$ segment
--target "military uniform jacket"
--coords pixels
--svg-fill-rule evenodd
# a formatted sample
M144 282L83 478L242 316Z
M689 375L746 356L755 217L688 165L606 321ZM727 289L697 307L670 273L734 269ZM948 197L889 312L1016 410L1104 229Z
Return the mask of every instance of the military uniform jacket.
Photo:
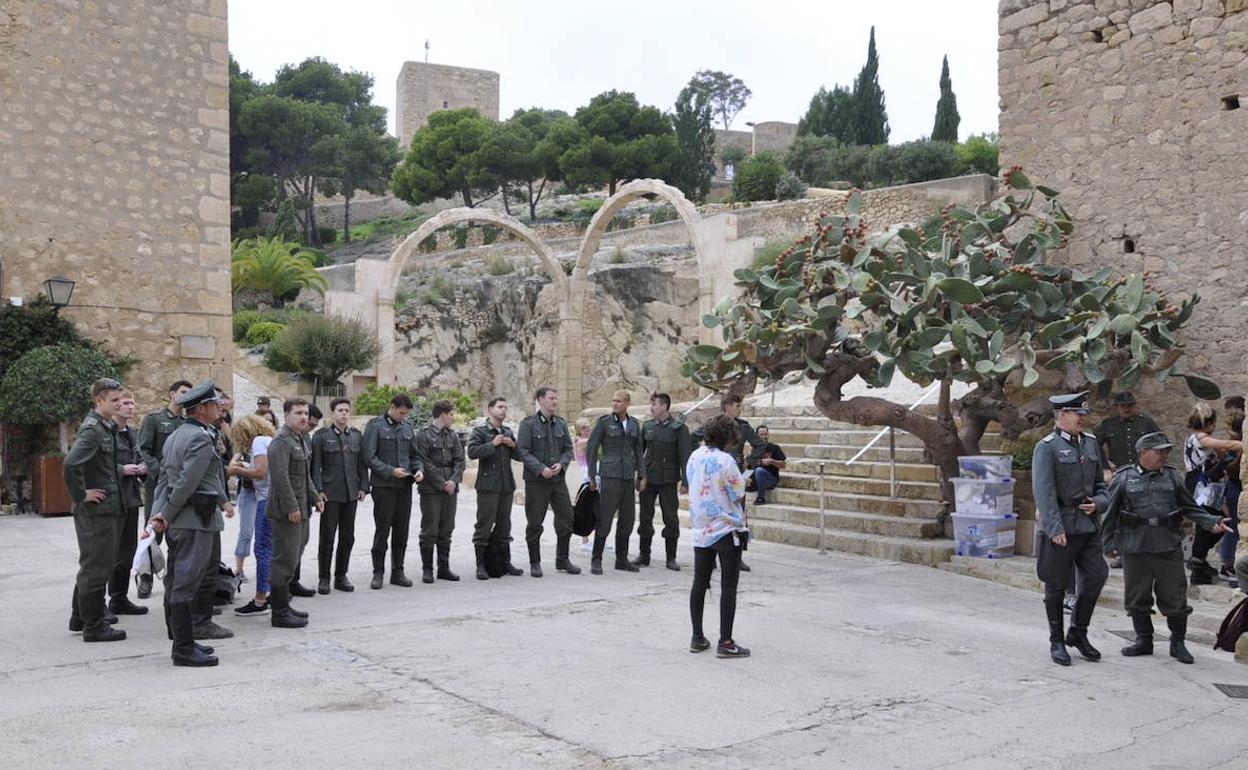
M623 419L618 418L613 412L598 418L591 432L586 449L589 479L598 476L607 479L619 479L636 480L642 472L643 462L641 439L641 425L637 419L626 414Z
M391 474L396 467L405 468L414 475L423 470L415 445L415 430L409 421L395 422L387 414L383 414L368 422L363 435L363 450L365 461L371 473L370 483L371 487L399 487L410 483L409 479L396 478Z
M1098 425L1095 432L1098 447L1108 445L1105 455L1110 463L1117 467L1136 463L1138 458L1134 443L1141 437L1149 433L1161 431L1152 417L1138 413L1134 418L1125 421L1117 416L1108 417Z
M511 447L504 445L494 446L493 441L495 436L502 435L515 440L515 434L505 425L496 428L488 422L473 429L468 440L467 457L478 460L478 468L475 489L484 492L513 492L516 487L511 465L516 453Z
M1098 532L1096 520L1076 507L1088 498L1098 499L1106 492L1106 485L1103 479L1100 455L1094 434L1086 433L1076 436L1057 429L1036 443L1033 453L1032 476L1033 492L1042 529L1050 539L1059 534L1086 534ZM1098 512L1103 511L1098 502Z
M268 470L270 481L270 490L266 512L269 518L286 519L290 513L297 511L309 517L318 492L311 475L311 444L306 435L295 432L287 426L283 426L268 448Z
M686 482L685 467L691 452L691 440L689 431L682 418L677 416L669 416L668 420L661 422L653 418L646 421L642 427L642 446L644 475L648 485L666 485Z
M360 491L369 492L369 470L363 454L363 435L358 429L348 426L346 430L341 432L331 424L315 432L311 440L312 454L312 479L316 488L334 502L346 503L355 502Z
M138 447L143 462L147 465L148 473L145 479L146 485L153 486L158 482L162 467L163 448L168 439L178 427L186 421L186 417L173 414L166 408L145 416L141 422L138 438Z
M557 414L547 418L540 411L523 419L518 429L517 454L524 467L523 475L524 481L561 481L569 464L574 460L573 445L566 421ZM561 464L561 471L549 480L541 476L541 470L556 464Z
M419 492L426 494L446 494L442 487L448 480L456 483L456 493L461 484L466 464L464 450L458 435L451 427L440 429L431 424L416 433L417 452L424 470L424 477L418 486Z
M218 447L219 438L214 428L192 418L183 421L163 445L164 457L155 496L154 510L162 515L170 528L212 531L220 531L225 527L221 512L229 500L225 486L224 467ZM209 497L215 501L215 512L207 524L197 515L193 502L194 495Z
M733 456L737 461L739 470L746 469L744 446L747 442L752 448L761 446L764 444L752 427L750 423L741 418L735 418L741 438L738 443L724 448L724 451ZM693 432L691 437L693 445L699 445L703 443L705 426L701 426Z
M127 425L125 428L118 427L116 431L117 441L117 471L120 484L121 508L125 510L137 508L143 505L141 494L141 482L144 477L136 476L128 476L124 474L123 466L129 464L138 464L144 462L140 453L136 433Z
M1134 463L1120 468L1115 472L1104 501L1105 516L1102 525L1102 537L1106 552L1114 550L1127 554L1144 553L1166 553L1180 548L1183 540L1180 518L1185 517L1212 533L1221 519L1198 505L1184 484L1183 473L1170 465L1151 472Z
M64 462L63 477L73 502L75 515L106 514L120 513L122 509L120 493L122 481L117 463L118 451L118 441L115 423L105 420L93 410L80 424L76 438ZM105 493L105 499L97 503L86 502L85 497L88 489L102 489Z

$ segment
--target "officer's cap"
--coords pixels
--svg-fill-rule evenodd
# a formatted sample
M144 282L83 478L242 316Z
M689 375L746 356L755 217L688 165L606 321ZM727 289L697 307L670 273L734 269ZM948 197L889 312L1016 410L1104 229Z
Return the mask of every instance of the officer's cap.
M1168 438L1164 432L1157 431L1149 433L1142 436L1136 441L1135 446L1137 453L1145 449L1166 449L1175 446Z
M1114 402L1115 405L1131 405L1137 403L1134 394L1130 392L1121 392L1115 395Z
M190 409L205 403L219 403L221 399L219 398L214 381L210 379L199 383L177 399L177 404L185 409Z
M1050 397L1049 401L1054 410L1065 410L1074 411L1080 414L1088 414L1087 401L1088 391L1083 391L1078 393L1055 395Z

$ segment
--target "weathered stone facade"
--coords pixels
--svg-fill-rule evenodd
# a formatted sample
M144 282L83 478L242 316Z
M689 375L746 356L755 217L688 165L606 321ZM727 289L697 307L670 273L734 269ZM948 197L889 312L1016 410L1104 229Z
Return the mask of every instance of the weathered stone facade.
M1 296L34 298L47 278L63 275L77 282L71 305L61 312L112 351L138 360L129 380L143 406L163 402L168 382L179 377L230 382L229 163L226 0L132 0L124 3L30 0L6 0L0 8L0 170L0 233L3 239Z
M426 124L429 114L442 109L477 108L483 117L497 120L499 116L500 78L498 73L485 70L411 61L404 63L397 80L396 125L401 147L407 148L415 131Z
M769 121L755 124L751 130L733 130L715 129L715 154L718 176L722 178L724 173L723 164L720 153L728 146L738 146L749 154L768 150L784 153L791 147L797 136L797 124L779 121Z
M1248 95L1248 3L1244 0L1052 0L1048 2L1001 0L999 77L1002 168L1021 163L1030 177L1060 190L1076 224L1069 249L1059 258L1077 266L1106 265L1126 271L1151 271L1159 285L1174 296L1198 292L1203 299L1186 334L1185 369L1214 378L1228 395L1248 391L1248 222L1248 190L1243 179L1248 161L1248 110L1238 106ZM1146 406L1165 415L1173 428L1193 397L1174 379L1164 387L1145 385Z

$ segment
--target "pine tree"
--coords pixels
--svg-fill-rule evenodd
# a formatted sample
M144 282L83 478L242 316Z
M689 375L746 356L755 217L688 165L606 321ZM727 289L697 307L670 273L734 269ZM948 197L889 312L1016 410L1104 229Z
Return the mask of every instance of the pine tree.
M853 143L860 145L874 145L888 143L889 131L884 95L878 81L878 59L874 35L874 27L871 27L867 60L855 81L853 91L854 109L853 124L854 128Z
M960 118L957 108L956 97L952 89L947 56L944 56L940 81L940 97L937 105L934 125L931 135L932 141L944 141L954 143L958 142L958 129Z

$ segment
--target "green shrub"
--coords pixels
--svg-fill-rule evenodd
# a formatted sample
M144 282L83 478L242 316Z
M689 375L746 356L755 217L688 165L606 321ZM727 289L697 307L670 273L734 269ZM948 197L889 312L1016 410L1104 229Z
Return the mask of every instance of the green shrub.
M1013 453L1012 458L1012 467L1016 470L1030 470L1032 466L1033 456L1033 448L1022 448Z
M349 371L366 369L375 364L380 351L379 343L373 330L361 320L310 314L281 330L270 343L264 359L265 366L275 371L296 373L315 380L321 385L335 382Z
M478 416L478 394L474 391L462 391L455 389L448 389L442 391L438 391L429 396L428 400L431 407L433 401L444 399L451 401L454 405L458 421L468 422Z
M734 200L741 201L772 200L775 193L776 186L785 171L779 155L770 151L763 151L742 162L736 170L732 188Z
M970 136L966 142L957 146L958 158L958 165L956 170L958 174L983 173L996 176L999 170L998 155L999 157L997 138L995 134Z
M930 141L914 141L897 146L897 158L896 183L912 183L953 177L959 164L959 155L956 146L950 142Z
M380 385L376 384L370 384L354 398L353 409L354 413L362 415L379 415L384 413L388 408L392 399L402 393L415 398L409 389L397 385L389 384Z
M469 228L465 226L460 226L455 228L454 229L454 241L456 249L464 249L467 244L469 232Z
M323 245L329 245L335 243L338 237L338 231L335 227L329 226L318 226L318 233L320 241Z
M0 376L27 352L41 347L61 344L90 345L81 335L70 321L59 316L46 297L41 294L32 301L21 305L13 305L6 303L0 307Z
M92 407L90 389L94 380L105 377L118 377L119 373L114 363L101 350L82 344L67 343L36 348L25 353L9 366L0 382L0 419L8 423L33 426L56 424L82 418Z
M678 215L674 207L670 206L662 206L653 210L650 214L650 224L656 224L676 220Z
M437 241L436 234L431 234L422 240L419 244L419 249L424 253L431 253L437 250Z
M500 229L498 226L491 224L486 224L482 226L482 241L483 245L489 245L495 242L499 234Z
M720 156L721 167L725 167L731 163L739 170L741 163L745 160L749 153L746 149L738 145L726 145L719 154Z
M242 310L234 312L232 320L232 336L234 341L240 343L246 342L249 330L253 324L264 322L269 322L286 326L313 314L308 311L295 308L279 308L264 311L252 310Z
M757 269L774 264L777 257L787 248L792 245L792 241L780 238L767 240L765 244L757 249L752 260L752 268Z
M785 173L780 179L775 188L775 198L778 200L795 200L805 198L808 187L800 180L796 174L790 171Z
M424 304L441 305L453 298L454 294L454 286L450 279L442 273L429 271L424 274L425 279L414 291L413 298L417 304Z
M246 333L245 340L246 344L253 347L264 344L270 343L282 330L286 328L284 324L268 321L260 321L251 324Z
M616 247L608 260L613 264L623 264L628 262L628 256L624 249L620 247Z
M630 229L634 226L636 218L634 214L626 212L622 212L615 215L608 224L606 229L608 232L625 229Z
M495 254L488 257L486 261L486 269L489 274L496 276L508 274L514 271L513 265L502 255Z

